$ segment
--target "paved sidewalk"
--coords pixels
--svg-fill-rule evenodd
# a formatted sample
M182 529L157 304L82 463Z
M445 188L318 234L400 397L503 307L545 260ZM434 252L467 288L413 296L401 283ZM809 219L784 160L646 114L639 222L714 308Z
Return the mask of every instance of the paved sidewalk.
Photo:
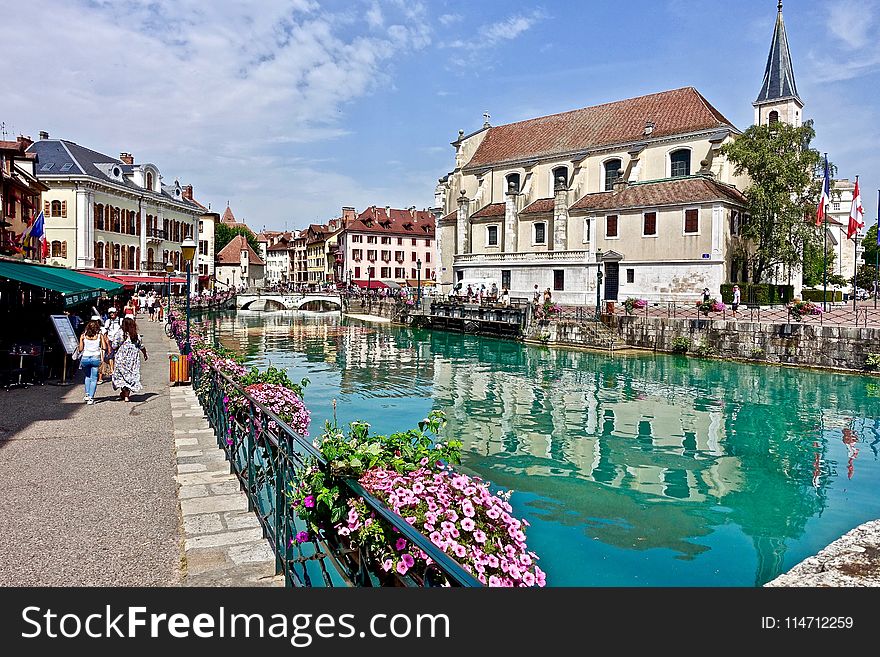
M151 358L142 365L143 392L133 394L131 403L119 402L109 382L98 386L95 405L87 406L83 401L82 372L74 370L76 384L63 387L48 385L0 392L0 586L176 586L181 580L181 526L177 494L174 436L169 419L172 415L168 382L168 342L160 323L148 323L145 316L137 322Z
M193 390L187 387L171 387L170 395L177 450L177 479L180 485L179 493L184 525L185 543L185 586L283 586L283 576L275 576L275 557L254 513L247 510L247 500L236 477L232 474Z

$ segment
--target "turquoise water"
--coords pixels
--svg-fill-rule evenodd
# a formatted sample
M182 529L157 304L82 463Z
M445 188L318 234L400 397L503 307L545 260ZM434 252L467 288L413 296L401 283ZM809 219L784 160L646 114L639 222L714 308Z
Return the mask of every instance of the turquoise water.
M464 442L463 468L514 492L511 502L517 515L529 519L528 543L540 556L550 586L753 586L763 584L862 522L880 517L880 378L655 355L609 356L449 333L406 329L327 316L243 312L218 320L223 344L245 354L250 363L288 368L294 378L309 377L305 398L313 417L313 434L319 432L336 399L339 424L363 418L379 433L414 427L432 408L447 412L449 434Z

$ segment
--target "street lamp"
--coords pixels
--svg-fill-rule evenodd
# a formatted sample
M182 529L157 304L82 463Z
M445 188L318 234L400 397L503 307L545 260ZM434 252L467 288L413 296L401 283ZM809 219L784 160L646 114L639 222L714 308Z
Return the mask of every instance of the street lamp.
M601 321L601 296L603 273L601 268L602 258L602 254L601 250L597 250L596 254L597 270L597 284L596 317L597 321Z
M187 236L185 240L181 243L182 258L186 261L186 271L187 275L186 280L186 342L185 349L187 355L191 352L190 337L190 291L192 262L196 251L197 245L191 236Z
M420 279L421 271L421 267L422 263L420 259L417 259L416 263L417 267L417 296L418 308L421 309L421 277Z
M167 286L168 298L166 312L167 318L170 323L171 299L171 275L174 270L174 265L170 262L166 262L164 266L166 272L168 277L168 288Z

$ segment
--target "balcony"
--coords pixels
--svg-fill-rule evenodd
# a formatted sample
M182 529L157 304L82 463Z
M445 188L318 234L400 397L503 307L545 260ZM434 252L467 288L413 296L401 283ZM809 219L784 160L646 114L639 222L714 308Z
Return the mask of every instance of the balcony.
M146 234L147 242L152 242L157 243L162 241L166 239L165 234L165 230L161 229L147 229Z
M534 253L523 252L480 254L463 254L454 256L455 265L472 264L507 263L540 264L550 262L561 262L590 263L595 262L595 257L592 252L584 250L574 250L570 251L550 251Z
M154 262L147 262L141 261L141 271L150 272L158 272L165 273L165 267L164 263Z

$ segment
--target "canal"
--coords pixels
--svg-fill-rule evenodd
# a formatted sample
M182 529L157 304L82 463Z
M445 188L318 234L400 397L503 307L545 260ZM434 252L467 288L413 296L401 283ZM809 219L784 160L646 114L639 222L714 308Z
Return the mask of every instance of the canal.
M527 538L552 586L753 586L765 583L864 521L880 518L880 378L659 355L615 356L530 346L502 340L365 323L335 315L241 312L216 319L221 343L245 355L249 364L286 368L294 379L310 378L304 397L313 417L312 435L318 435L336 400L339 424L365 419L380 434L413 427L432 409L444 410L449 420L447 434L464 442L463 468L514 492L511 502L517 515L532 523Z

